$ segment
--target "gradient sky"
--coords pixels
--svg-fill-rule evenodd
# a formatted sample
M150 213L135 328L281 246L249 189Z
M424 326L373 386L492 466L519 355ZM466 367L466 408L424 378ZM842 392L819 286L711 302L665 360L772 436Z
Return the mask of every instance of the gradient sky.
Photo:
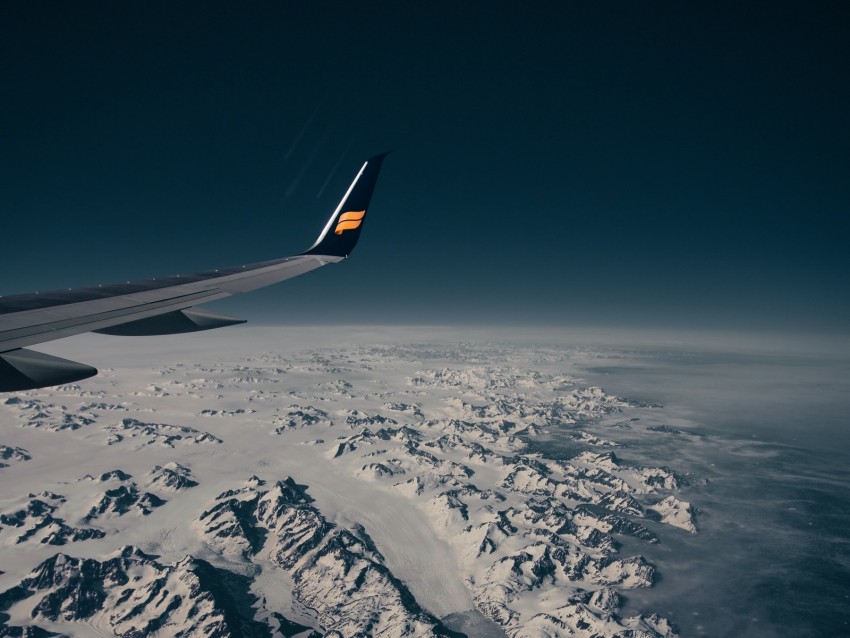
M850 5L840 2L612 3L368 3L338 3L7 2L0 4L0 199L4 231L0 293L9 294L121 281L251 262L297 253L310 245L364 158L390 150L360 245L348 263L211 306L258 322L455 323L706 327L850 332L850 223Z

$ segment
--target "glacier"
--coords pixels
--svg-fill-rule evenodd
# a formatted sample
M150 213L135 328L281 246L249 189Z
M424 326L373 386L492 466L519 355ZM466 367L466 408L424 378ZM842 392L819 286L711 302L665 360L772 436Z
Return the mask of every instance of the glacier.
M634 589L652 589L658 567L630 548L660 544L674 534L697 534L699 509L680 494L693 483L686 469L634 462L633 435L670 436L647 426L665 420L661 405L616 396L582 380L574 350L500 343L367 343L264 351L258 339L256 354L191 353L185 363L107 370L90 382L0 396L0 635L31 635L200 636L460 636L463 615L494 636L677 636L677 627L651 608L623 615L624 597ZM547 454L548 440L558 440L557 453Z

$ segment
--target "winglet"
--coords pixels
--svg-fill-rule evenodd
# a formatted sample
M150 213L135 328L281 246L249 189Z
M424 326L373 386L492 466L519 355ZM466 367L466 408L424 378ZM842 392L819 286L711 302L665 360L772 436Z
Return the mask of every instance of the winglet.
M359 238L381 166L383 160L388 153L382 153L367 160L363 165L340 203L328 221L316 242L303 255L322 255L347 257L353 249Z

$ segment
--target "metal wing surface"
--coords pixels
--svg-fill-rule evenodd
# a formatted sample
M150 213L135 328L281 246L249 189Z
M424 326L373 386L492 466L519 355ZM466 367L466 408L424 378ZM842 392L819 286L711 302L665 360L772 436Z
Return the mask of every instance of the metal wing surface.
M210 329L244 322L195 307L201 304L283 281L346 258L358 241L385 153L365 162L314 244L306 251L298 255L251 264L155 279L53 292L0 297L0 391L14 391L68 383L97 374L96 368L26 349L27 346L86 332L137 336L171 334Z

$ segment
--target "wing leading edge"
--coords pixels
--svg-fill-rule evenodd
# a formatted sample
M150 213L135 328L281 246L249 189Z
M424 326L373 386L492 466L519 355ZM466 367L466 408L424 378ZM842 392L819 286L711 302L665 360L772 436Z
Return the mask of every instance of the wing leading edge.
M298 255L241 266L148 280L46 293L0 297L0 391L15 391L68 383L90 377L98 372L95 368L26 349L27 346L86 332L133 336L174 334L216 328L244 322L196 307L201 304L273 284L347 258L359 239L385 153L371 158L364 163L316 241L308 250Z

